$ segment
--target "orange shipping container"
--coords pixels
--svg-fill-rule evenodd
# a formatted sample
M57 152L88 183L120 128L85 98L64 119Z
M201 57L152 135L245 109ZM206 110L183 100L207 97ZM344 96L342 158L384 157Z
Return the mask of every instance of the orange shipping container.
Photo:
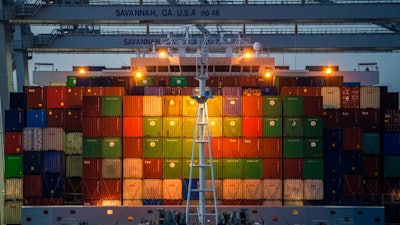
M261 149L262 143L262 139L258 138L249 137L245 137L244 139L243 137L243 157L250 158L261 158L262 156L262 147Z
M262 121L262 117L242 117L242 133L244 137L261 137L262 135L262 130L263 126Z
M125 137L123 141L123 157L126 158L130 158L143 157L142 151L143 149L143 139L141 138L135 138Z
M245 116L262 116L262 96L242 96L242 115Z
M142 137L143 135L142 131L143 129L143 117L123 117L123 136L126 137Z
M102 87L86 87L85 90L84 96L103 96L104 94L104 88Z
M143 97L141 96L124 96L123 99L123 116L142 116L143 114Z
M104 87L104 96L124 96L125 94L125 88L123 87Z
M242 139L243 138L223 138L223 157L228 158L237 157L239 158L243 156Z

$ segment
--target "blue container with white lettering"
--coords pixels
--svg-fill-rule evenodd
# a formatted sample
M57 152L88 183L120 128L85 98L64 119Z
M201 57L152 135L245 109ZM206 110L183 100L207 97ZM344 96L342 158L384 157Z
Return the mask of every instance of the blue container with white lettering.
M25 125L25 111L23 110L15 109L11 109L9 110L5 110L5 131L8 132L22 132Z
M383 135L383 153L386 155L400 155L400 132L385 132Z
M45 128L46 126L46 110L44 109L28 109L27 112L26 126L28 127L32 127Z
M44 174L43 176L42 183L43 181L42 188L43 197L50 198L58 198L62 197L63 190L64 184L64 176L61 174Z

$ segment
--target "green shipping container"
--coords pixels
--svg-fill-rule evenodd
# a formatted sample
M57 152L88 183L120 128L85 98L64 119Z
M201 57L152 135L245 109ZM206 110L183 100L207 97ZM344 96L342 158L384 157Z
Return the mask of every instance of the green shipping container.
M171 79L171 85L172 87L176 87L178 86L183 87L187 86L187 80L186 76L172 76Z
M323 179L323 160L322 158L318 158L308 159L305 158L303 162L304 162L303 173L303 178L306 179Z
M285 117L284 120L284 127L283 132L285 137L302 137L303 135L303 118L299 117Z
M208 99L207 102L208 115L211 117L221 117L222 115L223 108L222 107L223 97L221 96L213 96L213 97Z
M280 117L264 117L263 120L263 136L266 137L281 137L282 135L282 118Z
M5 178L22 178L23 176L23 155L5 155Z
M107 138L103 138L102 141L102 157L105 158L118 158L122 157L122 143L121 138L111 137Z
M243 179L262 179L262 159L260 158L243 158L242 160L243 162L242 163Z
M196 117L183 117L183 129L182 136L185 137L191 137L193 138L196 125Z
M304 117L303 119L304 129L303 131L304 137L322 137L323 135L323 118L319 117Z
M223 162L222 158L213 158L213 162L214 176L215 179L222 179L223 177ZM207 179L211 179L211 169L212 168L208 167L206 169L206 177ZM210 163L210 159L207 159L207 163Z
M222 137L222 124L223 122L222 117L209 117L209 127L211 135L211 137Z
M192 163L191 158L183 158L183 178L190 178L190 170L192 165L198 165L199 163L198 157L197 159L196 157ZM192 178L197 179L199 178L199 167L194 167L192 173Z
M182 126L182 117L163 117L163 132L162 136L165 137L180 137L183 135Z
M323 139L321 138L304 138L304 145L303 150L304 158L319 158L323 157Z
M223 117L223 137L238 137L242 136L242 118L240 117Z
M144 138L143 143L143 157L146 157L157 158L162 156L163 145L162 144L162 138Z
M119 96L102 96L102 116L122 116L122 98Z
M384 166L384 177L388 177L388 178L392 177L396 178L400 177L400 156L384 156L383 164Z
M283 115L286 116L302 116L303 114L303 96L285 96L283 99Z
M143 117L143 136L146 137L161 137L162 133L162 117Z
M102 138L97 138L83 137L83 157L86 158L101 158L102 156Z
M291 138L285 137L287 138L283 138L283 157L286 158L303 158L303 147L304 143L303 142L303 138Z
M68 87L72 87L76 86L76 76L67 76L67 85Z
M166 179L176 178L177 179L182 179L182 171L183 165L182 161L184 161L180 158L166 158L168 159L163 159L163 178Z
M226 179L242 179L242 158L223 158L223 178Z
M183 145L182 138L163 138L163 151L162 156L165 158L173 158L182 157L183 151Z
M183 138L182 143L183 141L182 147L183 145L183 157L191 158L192 154L193 142L193 138ZM199 150L199 144L196 144L196 148L195 157L198 157L199 155L198 148Z
M135 78L135 86L153 86L153 77L149 76L143 76L139 78Z
M281 116L282 114L282 98L279 96L263 96L262 99L262 108L263 116Z
M376 132L368 132L370 133L365 132L364 134L363 132L363 154L380 154L380 134Z

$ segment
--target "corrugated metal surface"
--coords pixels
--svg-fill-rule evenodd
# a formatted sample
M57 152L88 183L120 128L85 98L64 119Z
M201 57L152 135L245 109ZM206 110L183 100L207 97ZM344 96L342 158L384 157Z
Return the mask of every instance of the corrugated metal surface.
M24 151L23 156L23 171L25 175L28 174L41 174L42 172L42 152L36 151Z
M199 163L199 162L198 158L195 158L192 162L191 158L183 158L182 163L182 174L183 178L190 178L190 170L193 164L194 165L198 165ZM199 178L199 171L198 169L194 169L192 173L192 178L197 179Z
M163 178L166 179L182 178L183 162L182 158L166 158L164 159L163 160L163 169L162 167Z
M300 87L282 87L281 90L280 95L283 96L298 96L302 95L300 93Z
M329 86L325 87L322 87L321 90L321 94L323 98L323 108L326 109L339 109L341 106L341 91L340 87L334 86Z
M363 164L362 151L352 151L346 150L341 153L342 155L342 169L345 174L362 174L363 170Z
M171 200L182 199L182 179L163 179L163 185L162 183L163 191L163 199Z
M123 202L123 206L139 206L143 205L143 200L138 200L124 199Z
M162 176L163 162L161 158L146 158L144 159L143 160L143 178L148 179L158 179L162 178ZM148 198L144 196L144 198L148 199Z
M89 203L90 201L92 206L93 203L91 202L93 202L100 199L100 192L101 186L100 179L83 179L82 184L82 197L84 200L86 205L89 199Z
M181 137L183 133L182 128L183 124L182 119L181 117L163 117L163 125L162 136L165 137Z
M223 96L242 96L242 87L238 87L235 85L230 86L226 85L223 85L222 92L223 90ZM227 82L227 80L234 80L236 79L233 77L226 77L226 80L222 82ZM233 81L235 82L237 81Z
M46 87L32 86L28 86L24 87L24 93L28 94L27 95L27 108L32 108L30 109L39 108L43 109L46 108L46 104L47 98L46 93L47 95Z
M284 199L287 200L303 200L304 196L304 181L301 179L285 179L284 181L283 179L284 193Z
M49 86L46 88L47 94L46 93L47 98L46 107L49 108L65 108L66 104L66 99L67 87L59 86Z
M66 109L66 111L64 123L64 130L67 132L81 132L82 130L82 110L80 109Z
M282 180L280 179L264 179L263 182L263 199L272 200L277 200L282 199L283 195L282 190Z
M302 137L303 135L303 118L301 117L284 117L283 122L284 120L283 135L283 136L288 137Z
M123 179L123 193L124 205L126 205L126 200L139 200L143 199L143 182L145 182L141 179Z
M228 200L244 199L243 198L243 183L242 185L243 180L241 179L223 179L223 199Z
M338 110L334 109L325 109L323 112L323 120L324 128L332 128L341 127L341 122L339 119L339 114Z
M281 137L283 132L282 131L282 125L283 121L282 117L263 117L263 136L266 137Z
M262 96L242 96L242 115L245 116L262 116L262 108L263 110L262 103Z
M262 117L242 117L242 135L245 137L261 137L262 135L262 130L263 126L262 121L263 123Z
M182 114L182 100L183 102L182 96L163 96L163 115L166 116L181 116Z
M23 132L6 132L4 136L4 154L22 154L23 134Z
M223 161L223 170L222 168L223 174L223 178L228 179L241 179L242 177L242 169L241 171L242 165L242 159L240 158L224 158Z
M47 127L58 127L63 128L64 126L64 119L66 111L65 109L47 109L46 124Z
M281 116L282 114L282 100L280 96L262 96L262 97L263 116Z
M196 117L185 117L187 116L183 117L183 129L182 133L183 137L192 137L194 136L194 132L196 127ZM221 135L219 136L222 136L222 117L220 122L221 130ZM211 128L211 125L210 126Z
M82 111L84 116L101 116L102 114L102 105L103 101L102 100L102 96L83 96L83 100Z
M102 139L102 151L101 156L105 158L120 158L122 155L122 142L121 138L117 137L108 137Z
M104 96L121 96L121 97L125 95L125 91L126 91L125 87L116 87L112 86L114 87L104 87Z
M262 199L263 197L263 180L261 179L244 179L242 180L243 188L243 199L252 200L258 199Z
M120 117L101 117L100 120L100 135L103 137L118 137L122 136L122 128L123 130L122 123L122 118Z
M107 178L105 179L112 178L122 178L122 160L118 158L105 158L103 159L102 160L102 178Z
M303 96L286 96L284 97L283 98L283 116L303 116Z
M104 94L104 87L98 86L99 87L94 87L95 86L91 87L86 87L85 90L84 96L103 96Z
M144 138L143 143L143 157L147 158L148 157L161 157L163 148L162 145L162 138Z
M4 156L5 164L4 171L5 169L4 176L6 178L22 178L23 176L23 155L6 155Z
M45 109L28 109L26 112L26 127L39 127L43 128L46 127L46 118L47 113Z
M162 199L162 189L163 191L162 184L162 180L160 179L146 179L144 180L143 181L143 199Z
M323 114L323 97L321 96L304 96L303 99L303 107L304 105L303 111L303 115L306 116L322 116Z
M242 161L242 177L248 179L261 179L262 177L262 159L260 158L243 158Z
M160 137L162 134L162 117L143 117L143 136L146 137ZM193 134L192 135L193 137Z
M304 139L300 137L301 138L294 138L287 137L283 138L283 157L286 158L302 158L303 156Z
M65 169L66 177L82 177L83 163L83 156L81 155L67 155L65 158Z
M183 107L182 105L183 116L196 116L197 108L197 101L193 99L189 96L183 96Z
M163 138L163 149L162 156L166 158L182 157L183 155L183 142L182 138Z
M224 95L223 98L223 116L238 116L242 115L242 99L240 95L238 96L228 96Z
M100 138L93 138L83 137L83 157L88 158L98 158L102 156L102 139Z
M199 192L191 192L190 196L188 198L189 180L190 179L183 179L182 182L182 198L185 202L188 199L198 201L199 199ZM197 189L195 188L199 187L199 180L197 179L192 179L191 188L193 189ZM208 184L206 180L205 185L207 187L211 187L206 185L209 185L209 183ZM205 195L207 193L206 191Z
M101 101L102 101L101 106L101 116L113 116L117 117L118 116L122 116L123 112L122 111L122 97L120 96L102 96Z
M242 117L223 117L223 136L226 137L238 137L242 136Z
M225 137L227 138L223 138L223 157L226 158L232 157L236 157L238 158L243 156L243 150L242 146L243 140L242 138L235 138Z
M318 158L323 156L323 138L304 138L303 156L306 158Z
M396 155L397 156L391 156L387 155L389 156L384 156L383 161L383 167L384 177L392 177L396 178L400 177L400 166L399 164L400 156Z
M122 180L120 179L103 179L101 183L100 193L102 201L103 200L118 200L122 199ZM121 203L118 204L121 205Z
M48 198L61 198L63 193L64 181L64 179L63 175L57 174L44 174L43 177L43 197Z
M21 178L7 178L9 179L5 179L5 200L22 200L23 198L23 179Z
M247 137L243 138L243 157L250 158L258 158L263 157L262 139L258 138L254 138L250 137L246 138Z
M101 131L100 122L101 117L83 117L82 122L82 130L83 136L88 137L99 137L101 136L100 129ZM108 129L110 129L109 127Z
M143 157L143 153L142 155L143 149L143 139L141 138L134 138L124 137L123 142L123 157Z
M82 177L85 179L94 179L101 178L102 172L102 163L101 159L97 158L84 158L83 161L83 168Z
M67 133L66 134L66 147L64 152L68 155L75 154L83 154L83 134L80 132L69 132Z
M65 157L63 152L59 151L47 151L43 153L43 172L46 173L65 173Z
M343 196L345 197L354 198L361 197L363 193L363 176L361 175L344 175L344 191Z
M4 206L4 223L7 224L21 224L22 208L23 202L21 201L5 201Z
M380 156L376 155L364 155L363 158L363 173L364 177L378 178L382 175L381 168L381 160Z
M124 96L123 99L123 116L142 116L143 114L143 97L141 96Z
M163 108L163 104L162 97L160 96L143 96L143 115L146 116L162 116Z
M144 86L144 95L147 96L163 96L164 94L164 92L165 88L163 87L158 87L154 86L150 87L146 86L145 88Z
M371 108L375 109L379 109L380 107L380 87L378 86L364 86L360 87L360 108L365 109Z
M381 147L380 142L381 144L380 135L378 132L364 132L363 135L363 147L362 145L363 153L366 154L372 154L376 155L380 154Z
M223 199L223 180L221 179L215 179L214 181L216 192L216 199ZM206 192L205 194L205 198L208 200L212 200L214 199L213 194L212 192ZM205 184L206 188L212 188L212 183L210 179L206 179Z
M303 163L303 159L297 158L285 158L287 159L283 159L283 175L284 179L302 179L303 177L304 166Z
M24 128L23 133L23 150L26 151L41 151L43 148L43 129L41 128Z
M360 108L360 87L347 87L343 86L342 88L341 86L341 108Z
M281 179L282 177L282 159L263 159L262 170L262 178L265 179Z
M124 158L123 161L123 177L126 178L143 178L143 159L139 158Z
M357 127L352 127L354 128L346 127L348 128L344 128L343 135L344 150L362 150L363 142L362 137L363 139L363 133L362 129Z
M321 88L319 87L300 87L299 94L301 96L321 96ZM305 86L303 85L298 85L301 86ZM310 79L309 77L308 79Z
M268 158L281 158L282 156L282 138L278 137L274 138L267 137L269 138L262 138L262 156Z
M23 183L23 196L24 198L37 197L41 198L42 196L42 175L38 174L39 175L34 175L24 174Z
M209 117L208 119L210 132L212 137L222 137L222 126L223 120L222 122L222 117ZM195 130L192 130L192 134L194 131ZM192 135L193 137L193 134Z
M304 127L303 129L303 133L304 137L322 137L323 135L323 118L321 117L304 117L303 120Z
M43 149L44 151L51 150L64 151L66 144L66 135L63 129L62 128L52 127L46 127L48 128L43 128Z
M324 133L323 137L324 141L324 150L342 150L343 148L343 128L326 128L328 129L324 129Z
M315 158L311 159L307 158L304 158L303 164L304 162L303 171L303 178L306 179L322 179L323 177L324 168L323 165L323 159L321 158Z
M16 109L23 110L27 108L27 94L23 92L10 92L9 96L10 98L10 109Z
M381 129L381 114L379 109L361 109L357 111L357 118L358 126L362 128L364 132L379 132Z
M224 97L215 95L216 93L212 93L213 95L213 97L207 100L207 104L208 114L210 117L218 117L222 116L223 108L223 98Z

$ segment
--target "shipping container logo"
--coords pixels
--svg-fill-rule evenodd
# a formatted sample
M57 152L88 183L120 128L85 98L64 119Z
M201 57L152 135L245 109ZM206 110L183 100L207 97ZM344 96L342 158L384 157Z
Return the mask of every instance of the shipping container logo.
M311 121L310 125L312 126L316 126L317 125L316 121Z
M234 121L230 121L230 126L235 126L236 124L236 122Z
M109 147L114 147L115 145L114 141L110 141L109 143Z
M214 121L210 121L210 125L213 126L217 125L216 124L216 122Z
M150 121L149 125L151 126L155 126L156 124L156 122L154 121Z
M153 141L152 141L149 143L150 147L155 147L156 143Z
M145 78L142 82L143 84L147 84L147 80Z
M170 100L169 104L170 102L170 105L174 105L175 103L175 101L174 100Z
M275 100L270 100L269 103L269 105L274 106L276 104Z
M236 101L235 100L231 100L229 103L232 105L235 105Z
M170 121L169 125L170 123L170 126L175 126L175 121Z
M271 126L275 126L275 121L270 121L269 124Z
M170 168L174 168L175 167L175 163L173 162L172 162L169 164Z
M313 148L317 146L317 143L314 141L311 142L311 147L313 147Z

